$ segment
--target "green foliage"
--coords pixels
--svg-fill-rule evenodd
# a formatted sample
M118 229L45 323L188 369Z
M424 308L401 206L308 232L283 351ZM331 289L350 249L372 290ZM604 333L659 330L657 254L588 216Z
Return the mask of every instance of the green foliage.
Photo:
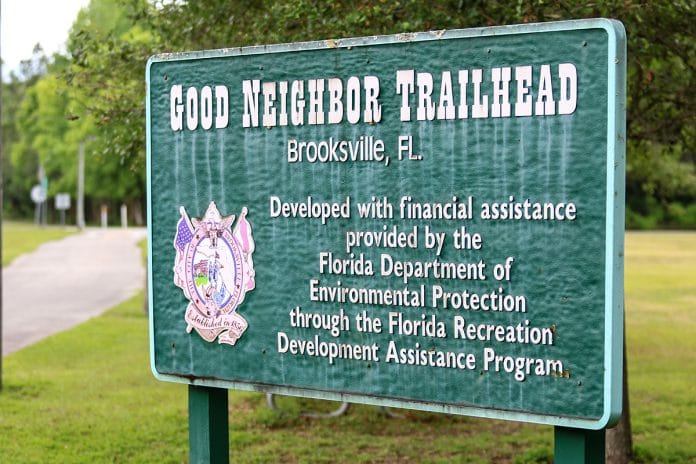
M137 156L111 155L102 147L118 146L121 150L135 134L115 136L110 125L97 125L89 108L90 100L116 107L111 101L118 101L119 96L112 87L108 92L90 96L85 90L100 82L91 82L87 85L69 79L76 57L54 56L52 60L45 57L39 48L39 54L23 67L26 82L16 79L4 87L11 90L10 114L3 118L3 134L8 136L5 140L5 166L12 175L8 177L8 188L5 193L9 214L15 217L30 216L33 205L29 199L30 188L38 182L37 173L39 165L43 166L49 182L49 200L58 192L70 192L74 198L77 187L77 161L79 148L82 143L85 149L85 191L88 208L98 209L100 204L110 204L115 215L120 203L127 203L135 213L136 223L141 223L145 188L144 183L143 152ZM117 1L95 0L78 15L73 30L87 29L96 33L126 33L138 40L138 32ZM119 90L127 94L142 92L142 85L137 85L135 80L127 79L128 86ZM105 49L97 49L89 59L93 63ZM140 129L144 138L144 128Z
M666 213L670 224L676 228L685 229L693 226L696 222L696 203L692 203L685 206L682 203L674 202L668 204Z
M35 47L32 58L22 63L21 67L22 73L20 77L11 72L9 82L3 84L2 101L2 136L3 150L2 171L3 175L4 215L14 217L30 217L33 213L33 204L29 199L30 187L37 182L38 156L35 152L30 154L15 164L9 155L12 151L15 144L19 143L20 135L16 127L16 122L20 108L24 104L24 100L28 90L39 80L41 72L45 72L46 58L41 47Z
M655 206L651 209L651 213L643 215L634 211L629 205L626 211L626 228L634 230L649 230L656 229L663 221L663 212Z
M628 33L627 179L628 225L634 227L696 227L690 208L696 201L696 99L693 88L696 53L696 6L692 0L653 2L646 0L617 0L574 2L565 0L469 1L372 0L319 2L312 0L202 0L198 1L92 0L73 25L68 43L69 56L50 65L40 51L22 67L25 78L48 73L53 76L25 98L33 100L22 104L26 117L31 107L38 111L36 118L44 122L54 117L54 125L40 138L28 128L29 118L12 130L5 116L2 127L7 146L13 146L15 164L2 166L20 180L7 182L8 211L27 214L26 199L39 159L52 165L51 178L66 189L73 185L75 144L88 135L97 136L89 151L94 158L88 193L96 201L123 201L141 211L144 194L145 112L144 69L149 56L160 53L346 37L595 17L620 18ZM16 98L23 98L24 87L15 82L5 89ZM54 103L63 110L52 112L44 107ZM11 104L6 110L13 114L19 110ZM50 99L46 92L52 87L56 93ZM26 89L40 84L27 80Z
M11 156L13 166L20 166L27 158L36 158L43 167L49 179L56 179L57 183L49 182L49 195L69 189L74 190L75 184L76 158L75 154L77 150L76 144L67 142L66 136L70 129L68 122L63 116L68 103L67 97L55 75L49 74L39 79L28 91L18 112L16 122L18 132L20 136L19 142L12 147ZM27 179L32 185L38 182L37 177ZM64 143L55 143L60 140Z
M131 0L126 8L141 34L140 40L113 34L105 37L75 30L73 36L74 78L95 97L102 93L119 96L111 104L95 105L91 110L99 124L113 133L108 151L121 156L141 156L144 151L143 123L144 89L140 86L144 62L150 53L206 49L437 29L457 28L604 16L622 19L628 32L628 161L627 198L632 214L629 225L644 226L651 224L637 218L658 218L652 225L695 227L690 215L672 219L679 207L668 208L672 203L686 208L696 201L696 176L693 171L696 158L696 115L693 87L695 55L696 9L691 0L664 2L613 0L602 2L580 2L531 0L475 2L454 1L424 2L416 0L389 1L377 0L318 2L311 0L260 1L256 2L219 0L188 2L157 1L152 4ZM123 88L131 89L130 93L119 92Z

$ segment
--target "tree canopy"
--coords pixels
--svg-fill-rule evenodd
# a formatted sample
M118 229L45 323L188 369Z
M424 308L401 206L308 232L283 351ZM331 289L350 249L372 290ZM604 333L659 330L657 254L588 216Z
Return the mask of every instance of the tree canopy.
M14 170L34 157L52 172L69 172L78 141L88 133L96 136L93 146L98 181L87 190L95 197L142 204L145 145L145 65L149 56L159 53L371 35L596 17L616 18L624 22L628 35L628 104L627 115L628 149L627 178L628 225L635 227L696 227L696 107L693 90L696 61L696 1L653 2L644 0L614 0L585 2L529 0L516 1L446 0L431 3L417 0L374 0L319 2L315 0L201 0L197 1L93 0L75 19L68 45L68 57L54 60L40 79L26 83L28 90L23 96L14 138L10 137ZM70 188L72 174L65 174L65 179L55 182L56 188Z

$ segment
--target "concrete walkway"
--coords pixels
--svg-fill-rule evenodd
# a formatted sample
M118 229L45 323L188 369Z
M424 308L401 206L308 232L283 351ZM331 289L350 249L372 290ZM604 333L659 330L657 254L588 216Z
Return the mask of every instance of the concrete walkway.
M145 272L137 242L146 237L146 230L141 228L123 229L90 229L58 241L46 243L34 252L16 258L10 266L3 270L3 297L2 344L3 356L36 342L54 333L65 330L101 313L136 294L144 286Z

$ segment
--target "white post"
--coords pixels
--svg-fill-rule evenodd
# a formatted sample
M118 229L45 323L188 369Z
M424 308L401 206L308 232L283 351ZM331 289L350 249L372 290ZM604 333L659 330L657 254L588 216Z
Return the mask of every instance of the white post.
M85 228L84 203L84 146L85 140L80 141L78 156L78 169L77 214L77 226L80 230Z
M121 225L124 229L128 227L127 220L127 208L126 204L122 204L120 208L121 221Z

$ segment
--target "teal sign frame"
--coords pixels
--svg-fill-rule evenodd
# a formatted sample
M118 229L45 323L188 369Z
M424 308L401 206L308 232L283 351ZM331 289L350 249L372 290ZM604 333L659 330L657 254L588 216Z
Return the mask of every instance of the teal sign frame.
M615 20L589 20L419 33L160 55L147 63L147 162L151 368L157 379L197 386L240 389L596 430L613 423L620 415L622 374L626 44L623 26Z

